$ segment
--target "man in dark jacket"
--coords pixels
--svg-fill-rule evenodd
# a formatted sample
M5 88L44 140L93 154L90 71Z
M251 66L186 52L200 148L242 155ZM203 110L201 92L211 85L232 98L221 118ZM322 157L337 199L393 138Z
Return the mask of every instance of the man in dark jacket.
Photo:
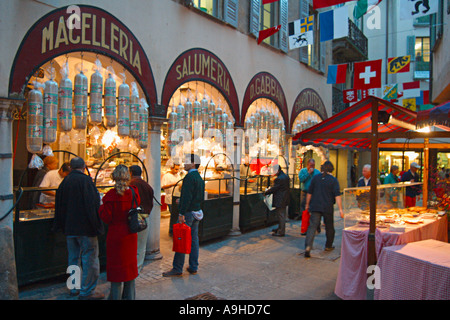
M201 209L201 205L204 199L205 184L198 171L200 164L200 159L196 154L191 154L186 157L184 168L188 173L184 178L181 190L181 195L179 201L179 223L186 223L191 229L191 251L189 255L189 266L186 270L191 274L196 274L198 269L199 247L198 228L200 220L203 218L203 213ZM176 252L173 261L173 267L170 271L162 273L164 277L181 276L185 259L185 254Z
M276 174L277 177L274 181L274 185L269 189L265 191L264 195L273 194L272 205L275 209L275 213L277 214L279 225L277 229L275 229L272 235L282 237L285 235L286 209L289 203L290 195L289 191L290 179L283 171L279 165L278 170Z
M405 207L412 207L416 206L416 197L421 194L420 186L416 185L410 187L406 187L405 194ZM419 163L414 162L410 164L410 169L402 175L401 181L403 182L407 181L414 182L419 182L420 178L417 172L417 171L420 167Z
M98 254L99 252L97 236L104 233L104 228L98 213L100 202L99 194L91 178L84 174L85 163L82 158L76 157L71 160L70 164L72 171L61 183L56 191L55 208L54 231L61 231L67 236L68 262L69 266L77 266L81 265L82 270L81 279L81 286L78 299L104 299L104 294L95 292L100 268ZM70 288L72 294L78 294L76 290Z
M154 189L145 181L141 178L142 170L138 165L133 165L129 167L131 178L129 185L133 185L137 187L141 202L140 201L140 205L144 211L147 216L146 218L148 223L148 216L151 213L153 206ZM148 228L138 233L138 250L137 254L138 264L138 269L141 270L142 269L145 256L146 247L147 243L148 229Z

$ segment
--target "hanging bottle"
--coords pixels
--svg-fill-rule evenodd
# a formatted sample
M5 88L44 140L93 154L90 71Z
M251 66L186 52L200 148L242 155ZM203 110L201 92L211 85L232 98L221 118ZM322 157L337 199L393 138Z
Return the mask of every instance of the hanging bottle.
M130 136L130 87L125 82L125 75L121 74L123 79L123 83L119 86L118 101L118 119L117 123L118 127L118 136L125 137Z
M105 126L109 128L116 126L116 115L117 111L116 102L116 82L113 76L113 70L108 69L109 72L108 77L105 81L104 90L104 96L105 118Z
M40 90L43 86L43 85L35 81L33 89L29 91L28 96L28 102L27 125L27 150L31 153L38 153L42 151L43 145L43 96Z
M81 70L75 77L74 101L74 105L73 128L82 130L86 129L87 123L87 105L88 93L87 95L88 89L88 81L87 77L83 73Z
M139 117L140 113L139 110L140 106L139 97L139 93L136 82L132 82L131 85L130 109L130 136L133 138L138 138L139 136Z
M208 108L208 101L204 95L202 101L201 99L201 105L202 124L202 134L203 136L208 128L208 121L209 117Z
M169 114L168 129L168 152L169 158L172 154L172 149L173 151L175 147L177 142L173 139L172 140L172 135L177 128L177 122L178 114L174 111L173 111ZM172 107L172 110L174 110L174 107Z
M102 69L101 63L98 58L95 62L94 73L92 73L90 80L90 102L89 106L90 122L93 124L97 125L102 123L102 107L103 81L103 77L100 72Z
M49 144L55 142L57 138L57 130L58 108L58 84L51 79L45 82L44 92L43 99L44 124L43 131L43 142Z
M73 88L72 81L68 77L68 63L66 62L61 69L61 74L62 78L59 85L58 108L58 117L59 127L61 131L67 132L71 131L72 127L72 92Z
M139 125L138 129L139 133L138 141L139 147L143 149L147 148L148 144L148 107L149 107L145 99L143 97L141 100L140 98L139 113Z

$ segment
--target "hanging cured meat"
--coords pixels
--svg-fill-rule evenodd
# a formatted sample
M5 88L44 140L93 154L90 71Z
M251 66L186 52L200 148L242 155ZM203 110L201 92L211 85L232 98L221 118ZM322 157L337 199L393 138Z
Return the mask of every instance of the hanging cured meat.
M116 114L117 110L116 103L116 82L113 76L113 71L111 71L107 67L108 71L110 71L104 85L104 97L105 119L105 126L109 128L116 126Z
M96 125L102 123L102 104L103 100L102 96L103 92L103 77L100 72L102 69L101 62L97 59L95 63L95 72L91 75L90 82L90 102L89 106L90 116L90 122Z
M139 93L136 82L132 82L131 85L130 109L130 136L133 138L139 138L139 120L140 114L139 110L140 106L139 97Z
M61 70L61 74L62 78L59 85L58 108L58 115L59 127L61 131L67 132L71 131L72 127L72 92L73 88L72 85L72 81L68 77L68 63L66 62L63 66Z
M81 70L75 77L74 103L73 128L82 130L86 129L87 123L87 110L88 88L88 80Z
M44 122L43 131L43 142L49 144L55 142L57 138L57 122L58 114L57 116L58 108L58 84L51 79L45 82L43 101Z
M193 104L193 135L194 139L196 139L200 137L202 130L202 122L201 105L200 103L196 98Z
M176 139L172 139L172 135L177 128L177 123L178 123L177 119L178 117L176 112L174 111L173 110L169 115L168 128L168 155L171 156L174 149L176 145L177 141L174 140ZM172 111L174 108L175 107L172 107Z
M148 144L148 107L149 107L145 99L143 97L140 101L139 112L139 133L138 142L139 146L143 149L147 148Z
M27 125L27 148L30 153L38 153L42 151L43 143L43 95L39 89L43 86L36 81L33 89L29 91L28 96L28 102Z
M124 136L130 136L130 125L129 121L130 117L130 90L129 86L125 82L125 77L123 74L123 83L119 86L118 109L118 135L123 137Z

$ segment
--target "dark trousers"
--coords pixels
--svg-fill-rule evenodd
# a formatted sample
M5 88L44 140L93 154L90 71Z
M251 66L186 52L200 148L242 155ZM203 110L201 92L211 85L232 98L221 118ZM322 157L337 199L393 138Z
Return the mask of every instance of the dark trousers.
M279 208L275 208L275 214L276 214L278 219L279 225L277 229L276 233L281 235L285 235L286 214L286 207L283 207Z
M320 223L322 215L323 217L325 225L326 242L325 247L327 248L331 248L333 244L335 235L333 211L333 207L325 213L317 212L312 212L310 218L309 222L310 222L307 232L305 242L305 249L308 248L312 249L316 231Z
M169 229L169 233L172 234L173 229L173 225L178 222L178 214L173 212L172 204L168 204L168 206L170 214Z

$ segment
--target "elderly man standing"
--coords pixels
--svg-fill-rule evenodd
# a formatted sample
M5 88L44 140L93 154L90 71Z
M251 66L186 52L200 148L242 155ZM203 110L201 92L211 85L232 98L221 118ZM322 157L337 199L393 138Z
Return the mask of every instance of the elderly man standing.
M99 193L90 176L84 174L85 163L82 158L76 157L69 162L72 170L69 174L61 183L56 191L55 212L53 231L61 230L67 237L68 261L69 266L73 265L77 266L81 264L82 271L81 280L81 287L79 293L79 300L95 300L105 298L103 293L94 292L98 280L100 267L99 258L98 235L104 234L104 228L98 212L100 205L100 200ZM71 290L71 295L78 294L76 290Z

